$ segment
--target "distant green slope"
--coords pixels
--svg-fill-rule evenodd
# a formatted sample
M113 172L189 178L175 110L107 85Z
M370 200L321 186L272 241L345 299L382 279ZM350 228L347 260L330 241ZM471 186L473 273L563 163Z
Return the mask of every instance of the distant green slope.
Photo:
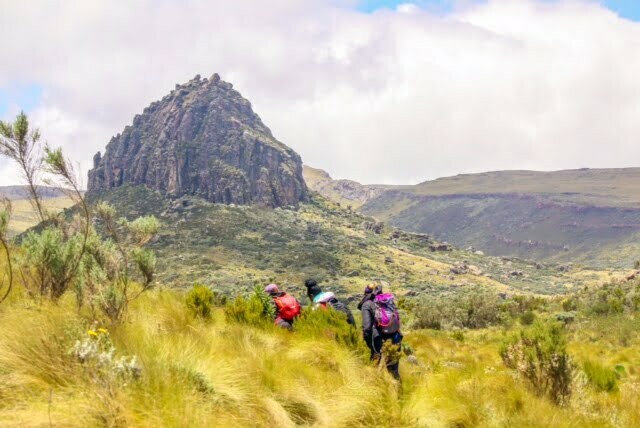
M508 293L521 291L548 294L564 293L570 288L589 284L599 279L603 273L577 270L562 272L555 266L540 267L533 263L516 260L508 261L454 248L449 251L434 251L437 242L425 236L409 234L387 226L381 229L374 228L373 219L342 208L317 195L298 210L279 209L213 204L196 197L186 197L175 200L165 199L160 194L142 187L125 187L100 195L100 199L113 203L120 212L132 216L152 214L158 216L163 225L161 235L151 246L158 251L159 267L158 280L165 284L185 286L198 282L203 282L232 293L252 289L254 282L262 284L270 280L299 287L307 277L316 277L333 290L345 294L358 294L371 279L385 280L395 293L406 294L463 292L468 288L487 287L498 292ZM478 268L454 274L451 267L466 263Z
M9 233L13 236L17 235L36 225L40 221L29 199L29 194L26 186L0 186L0 199L7 199L11 201L12 211L11 221L9 224ZM74 203L61 189L50 187L42 186L39 190L43 200L43 205L50 213L55 214L67 208L71 207Z
M623 168L621 169L584 169L547 172L527 171L501 171L476 174L466 174L429 181L413 186L402 186L397 188L405 192L421 196L434 196L478 194L519 194L542 195L554 201L595 206L640 208L640 168Z
M578 262L597 267L613 266L627 268L640 258L640 168L620 169L585 169L550 172L518 171L505 171L461 175L429 181L413 186L394 186L366 201L359 209L362 213L373 216L394 226L413 232L430 233L436 238L462 247L473 246L492 255L502 255L557 262Z

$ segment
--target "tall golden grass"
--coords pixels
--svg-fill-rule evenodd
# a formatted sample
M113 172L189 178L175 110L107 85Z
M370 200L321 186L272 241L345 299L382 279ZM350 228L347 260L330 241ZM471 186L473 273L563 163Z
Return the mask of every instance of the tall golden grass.
M250 326L227 321L219 308L209 321L192 318L185 304L183 293L173 290L154 290L133 303L125 323L107 327L117 355L137 356L141 370L140 378L122 378L106 375L95 367L81 362L70 352L77 340L92 340L89 332L105 325L94 323L88 313L78 312L71 295L56 304L33 301L17 293L0 308L0 426L41 427L131 426L156 427L243 426L288 427L292 426L487 427L559 426L563 427L640 426L639 372L640 344L637 330L625 330L624 345L613 337L603 338L597 324L586 322L571 334L570 349L577 363L586 358L607 366L621 365L625 367L618 392L603 392L591 387L578 370L573 398L567 406L559 407L533 393L513 372L503 366L497 351L505 330L489 329L465 333L464 343L454 339L446 332L406 331L406 340L415 351L416 363L401 362L402 388L389 375L368 364L362 351L336 343L329 335L304 330L292 333L270 326ZM635 320L619 319L616 325Z

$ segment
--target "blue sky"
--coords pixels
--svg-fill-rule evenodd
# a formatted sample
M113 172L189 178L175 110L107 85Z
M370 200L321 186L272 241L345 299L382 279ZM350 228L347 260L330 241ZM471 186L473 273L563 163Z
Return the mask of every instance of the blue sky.
M359 10L367 12L371 12L383 8L387 8L394 9L397 5L405 3L414 3L422 7L432 11L445 13L451 10L455 0L363 0L360 3ZM599 2L621 16L628 19L636 21L640 21L640 0L602 0Z
M429 10L437 12L446 12L451 10L454 2L453 0L417 0L413 1L409 0L362 0L360 3L359 10L366 12L372 12L376 10L385 8L394 9L399 5L405 3L413 3Z
M19 108L28 112L38 106L42 98L43 92L42 86L35 83L29 83L27 84L20 84L7 88L0 87L0 118L10 119L5 117L7 114L12 113L14 109Z

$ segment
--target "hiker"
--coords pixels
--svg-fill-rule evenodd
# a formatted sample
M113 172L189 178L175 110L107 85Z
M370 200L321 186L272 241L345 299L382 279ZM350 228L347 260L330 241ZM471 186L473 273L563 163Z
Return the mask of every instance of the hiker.
M363 337L371 352L371 361L379 361L382 357L381 353L383 345L387 341L391 341L392 344L401 346L403 337L400 331L400 318L394 300L393 294L389 293L383 293L382 287L371 284L365 288L363 297L357 308L362 311ZM387 369L395 379L400 380L399 367L399 361L387 362Z
M333 292L321 292L315 296L313 300L314 304L314 307L318 307L324 309L328 307L335 309L337 311L342 312L346 316L346 320L349 325L355 326L355 320L351 311L348 306L338 300L335 296Z
M296 317L300 315L301 307L296 298L284 292L281 292L276 284L270 284L263 290L272 297L275 310L275 325L290 330Z
M318 294L322 293L323 292L315 279L307 279L305 282L305 286L307 289L307 295L309 299L309 300L313 305L314 299Z

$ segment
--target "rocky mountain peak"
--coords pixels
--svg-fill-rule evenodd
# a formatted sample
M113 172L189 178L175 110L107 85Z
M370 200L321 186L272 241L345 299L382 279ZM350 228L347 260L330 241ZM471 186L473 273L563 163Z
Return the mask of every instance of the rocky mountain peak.
M185 84L177 84L171 92L160 100L152 103L140 114L135 116L132 123L108 143L105 154L95 154L93 168L89 173L88 190L91 194L126 185L145 185L169 196L195 195L215 203L256 204L270 207L296 206L307 198L308 191L302 175L302 161L297 153L277 140L252 109L250 102L214 73L209 79L197 75Z

